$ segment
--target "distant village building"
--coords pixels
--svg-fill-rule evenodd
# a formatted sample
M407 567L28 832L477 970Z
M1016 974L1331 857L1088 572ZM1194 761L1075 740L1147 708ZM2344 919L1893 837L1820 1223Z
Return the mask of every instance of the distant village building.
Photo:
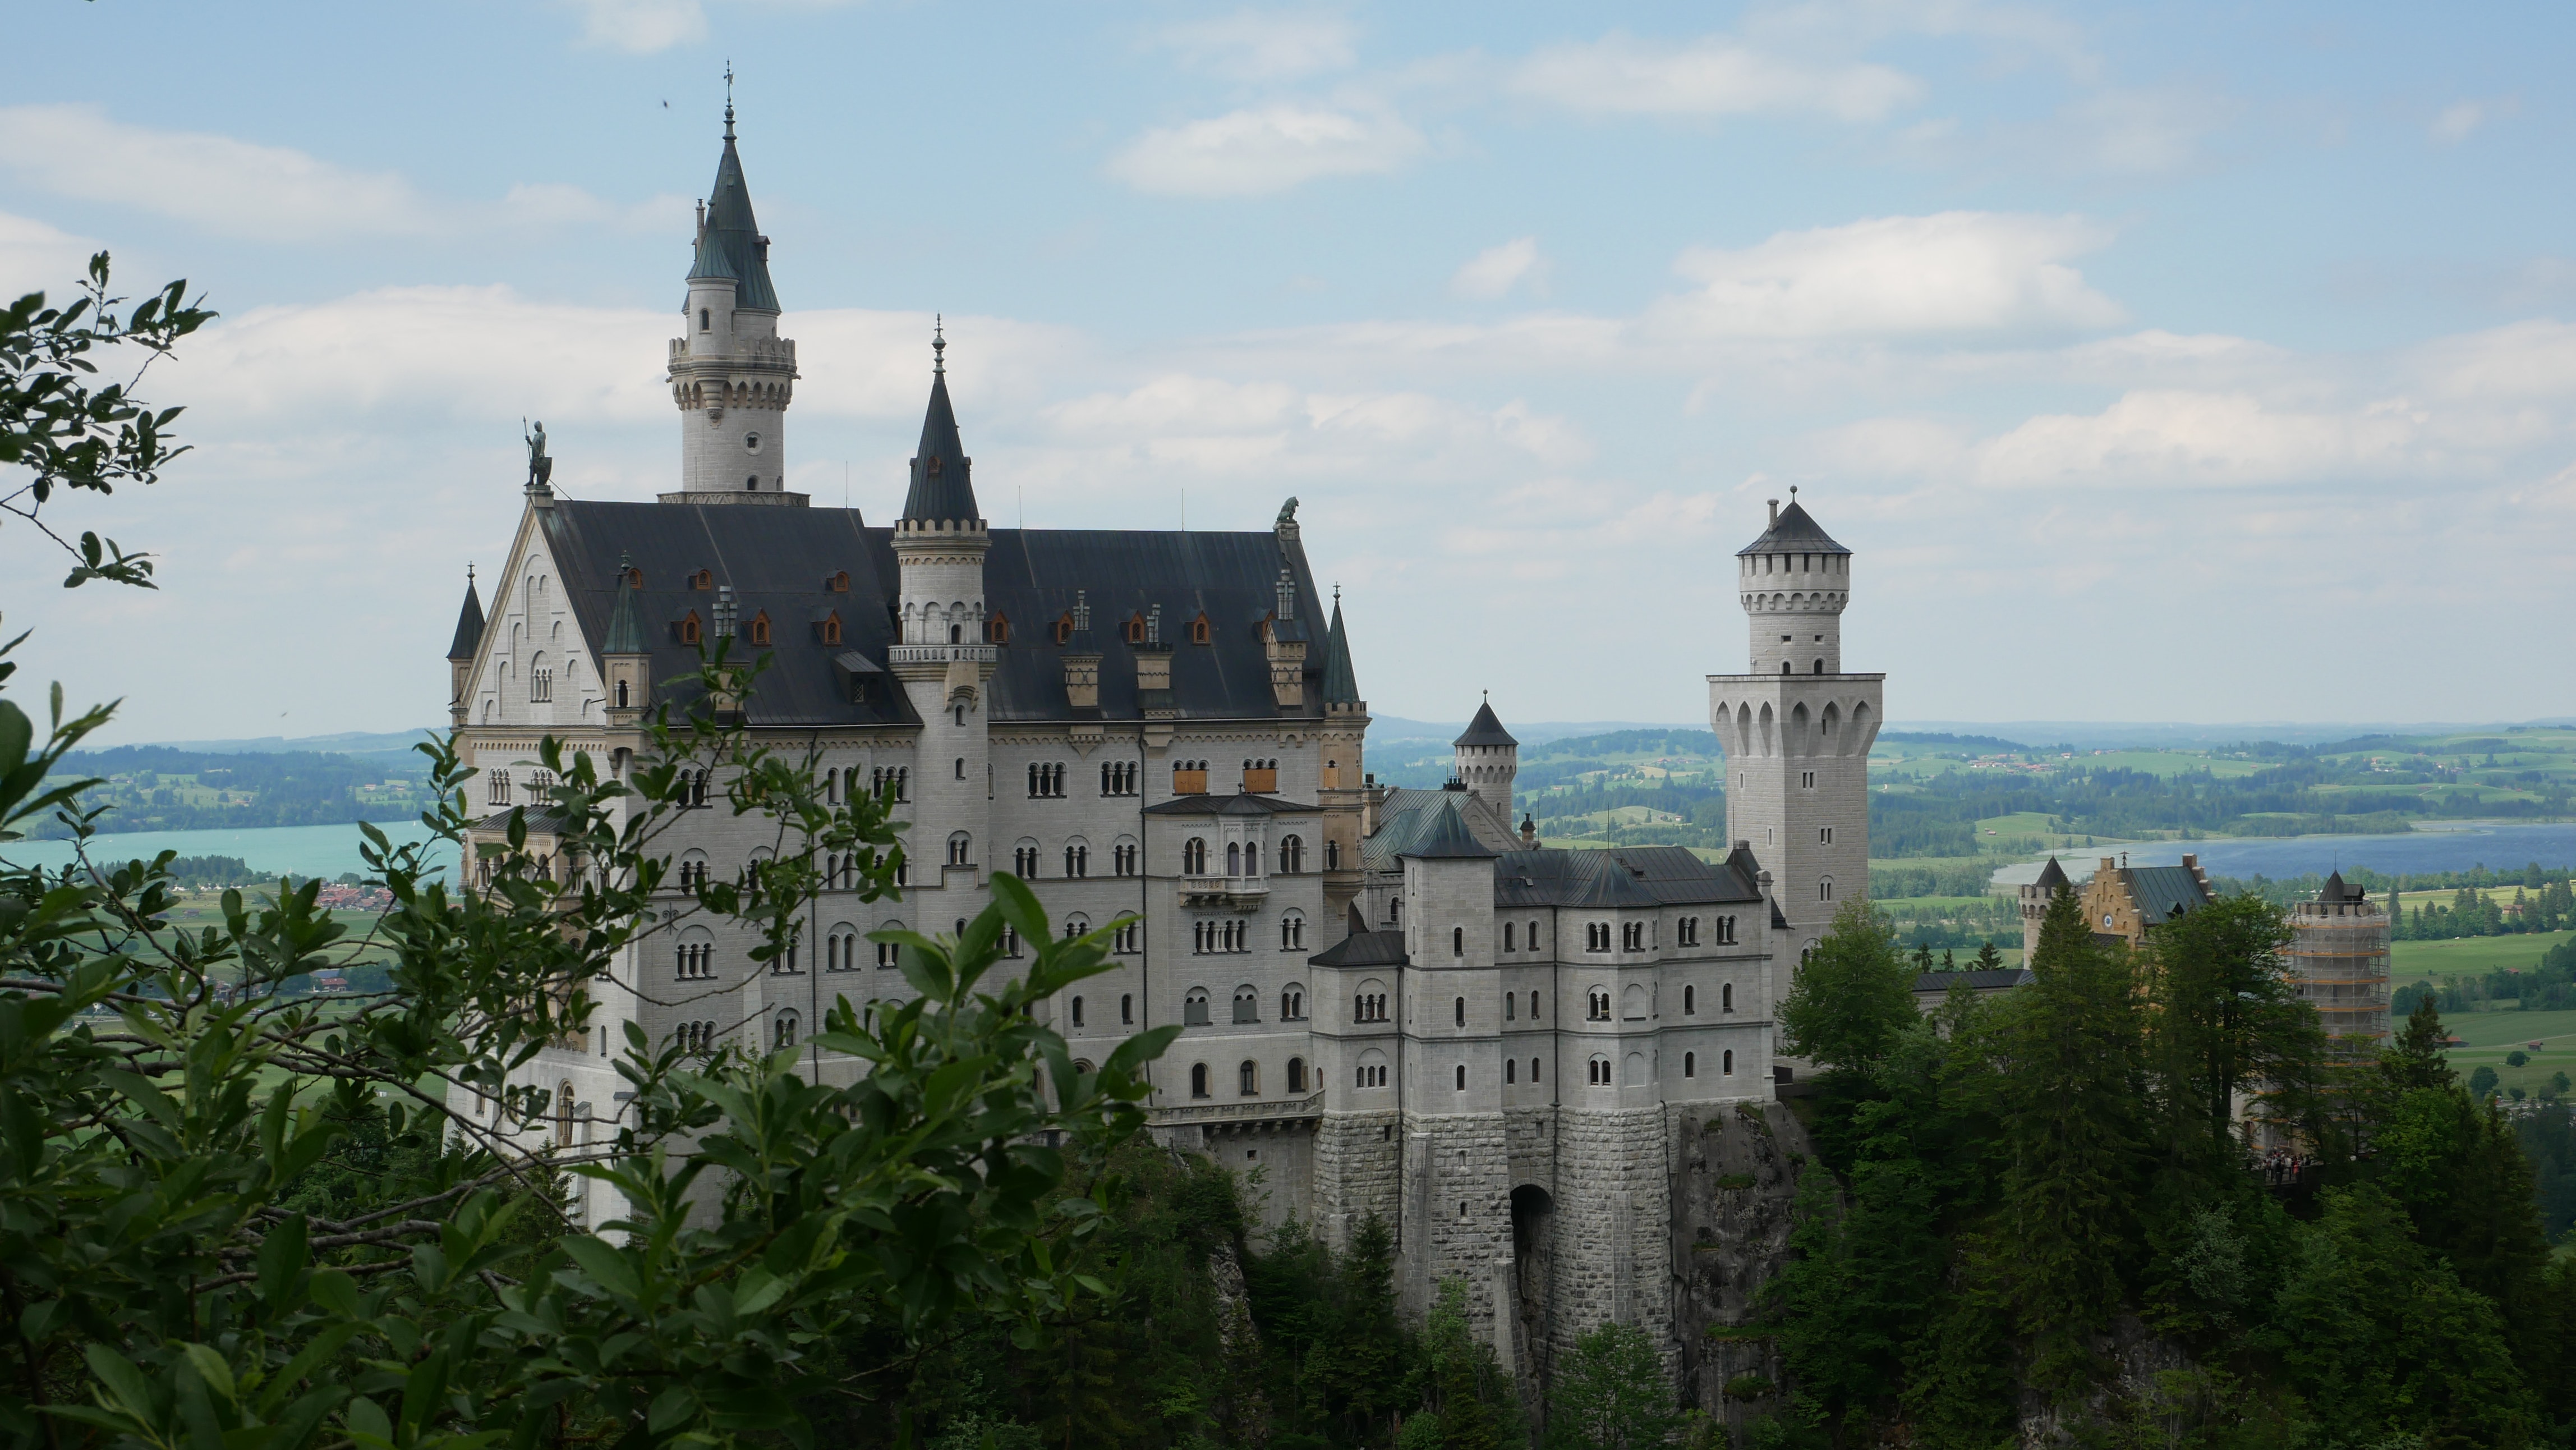
M2391 1028L2390 918L2359 887L2346 884L2337 872L2329 877L2316 898L2296 904L2291 920L2294 936L2288 951L2290 974L2302 998L2315 1007L2329 1035L2378 1041L2388 1038Z

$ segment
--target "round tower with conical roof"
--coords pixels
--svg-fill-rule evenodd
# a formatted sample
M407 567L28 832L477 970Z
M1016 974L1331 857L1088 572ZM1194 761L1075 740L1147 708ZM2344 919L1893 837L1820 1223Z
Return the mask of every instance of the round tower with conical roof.
M1513 810L1513 792L1517 771L1517 741L1501 724L1490 704L1489 694L1465 731L1453 741L1454 773L1467 791L1496 806L1507 820Z
M971 461L964 453L944 374L944 334L934 337L934 380L907 493L891 544L899 567L898 642L889 649L889 663L921 721L914 838L908 844L916 884L975 886L991 864L988 828L992 790L987 685L997 666L998 650L989 637L983 566L992 541L971 486Z
M788 495L784 419L797 375L795 343L778 335L780 304L767 267L769 239L759 232L735 142L733 107L728 99L719 167L710 196L701 202L684 312L685 331L669 345L669 377L683 421L682 488L670 502L802 503L804 495Z

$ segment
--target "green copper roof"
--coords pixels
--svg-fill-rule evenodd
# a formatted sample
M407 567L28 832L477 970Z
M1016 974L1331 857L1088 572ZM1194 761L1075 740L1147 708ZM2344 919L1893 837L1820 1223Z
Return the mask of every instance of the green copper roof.
M627 558L621 557L615 604L604 638L603 653L612 655L643 654L649 652L636 613L634 575Z
M1350 657L1343 617L1339 601L1336 596L1329 630L1323 680L1323 697L1326 704L1357 704L1361 702Z
M766 239L760 234L747 189L729 115L719 167L699 231L690 279L728 278L737 282L736 308L779 312L780 305L766 265Z

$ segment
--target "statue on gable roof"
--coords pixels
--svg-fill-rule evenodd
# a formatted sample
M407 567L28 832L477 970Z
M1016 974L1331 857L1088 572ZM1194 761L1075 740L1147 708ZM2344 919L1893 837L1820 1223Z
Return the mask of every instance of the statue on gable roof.
M523 433L529 452L529 472L528 485L531 490L549 488L553 460L548 456L546 435L542 421L536 421L531 433Z
M1283 505L1275 522L1274 528L1283 528L1294 524L1299 501L1295 496L1290 496Z

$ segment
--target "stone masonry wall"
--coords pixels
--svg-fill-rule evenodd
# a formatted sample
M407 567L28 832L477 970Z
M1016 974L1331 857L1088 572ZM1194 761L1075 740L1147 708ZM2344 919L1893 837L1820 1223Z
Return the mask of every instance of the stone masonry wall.
M1769 1340L1710 1338L1710 1328L1744 1325L1753 1319L1758 1291L1786 1262L1794 1201L1810 1148L1803 1128L1785 1105L1775 1101L1701 1105L1673 1110L1670 1129L1674 1167L1671 1228L1673 1328L1678 1350L1677 1377L1682 1403L1726 1420L1731 1434L1742 1436L1747 1419L1774 1406L1766 1401L1730 1402L1722 1389L1735 1376L1757 1375L1777 1384L1782 1376Z
M1548 1354L1565 1353L1581 1333L1610 1320L1636 1325L1661 1346L1673 1335L1672 1297L1669 1291L1671 1249L1667 1229L1670 1200L1664 1108L1660 1107L1602 1112L1561 1109L1556 1130L1555 1254Z
M1402 1154L1400 1139L1401 1113L1388 1110L1375 1112L1328 1112L1320 1119L1312 1146L1316 1231L1337 1251L1347 1248L1359 1225L1373 1212L1394 1231L1400 1223L1399 1167Z

